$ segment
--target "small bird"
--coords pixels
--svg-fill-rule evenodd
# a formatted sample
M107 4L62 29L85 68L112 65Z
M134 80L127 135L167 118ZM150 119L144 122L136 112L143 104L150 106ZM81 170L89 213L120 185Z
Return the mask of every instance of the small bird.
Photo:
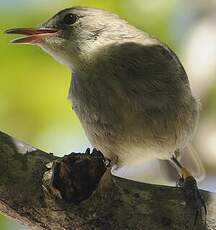
M164 44L147 33L136 28L114 14L100 9L79 7L72 7L61 11L37 28L18 28L6 30L10 34L19 34L27 36L11 41L17 44L33 44L39 46L61 63L66 64L72 71L72 81L69 94L74 110L78 116L88 138L93 146L99 150L116 165L120 167L151 159L169 160L177 169L180 176L179 185L192 184L187 189L192 190L185 193L191 195L196 204L196 219L202 208L206 209L205 204L199 192L196 182L189 169L183 166L181 162L181 156L183 151L189 144L195 131L199 114L199 103L192 95L186 72L176 55ZM197 159L196 153L188 151L192 164L193 159ZM198 163L197 168L202 169L202 165Z

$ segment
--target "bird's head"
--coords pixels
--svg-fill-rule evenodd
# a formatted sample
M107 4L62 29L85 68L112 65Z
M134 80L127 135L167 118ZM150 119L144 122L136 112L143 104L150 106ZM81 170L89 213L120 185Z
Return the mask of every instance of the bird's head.
M12 43L21 44L33 44L39 46L60 62L67 65L72 68L73 66L87 58L91 58L91 54L102 47L111 42L121 40L125 36L129 36L129 27L127 23L114 14L99 9L78 7L73 7L61 11L37 28L16 28L7 30L6 33L11 34L17 34L26 35L24 37L13 40Z

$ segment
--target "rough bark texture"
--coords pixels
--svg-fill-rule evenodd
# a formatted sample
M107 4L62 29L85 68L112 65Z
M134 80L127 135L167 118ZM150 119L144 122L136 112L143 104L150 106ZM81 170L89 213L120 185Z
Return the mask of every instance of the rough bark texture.
M53 155L44 152L18 141L4 133L0 133L0 211L4 214L13 218L24 224L28 225L33 229L59 230L70 229L122 229L169 230L167 229L176 230L193 229L212 230L216 230L216 195L202 190L201 192L207 204L208 213L206 217L206 224L199 218L197 225L193 226L194 213L190 208L185 205L183 193L178 188L145 184L119 178L111 175L108 169L102 178L96 191L86 200L76 204L73 203L69 204L62 200L58 190L52 189L53 177L53 170L47 167L47 163L60 160Z

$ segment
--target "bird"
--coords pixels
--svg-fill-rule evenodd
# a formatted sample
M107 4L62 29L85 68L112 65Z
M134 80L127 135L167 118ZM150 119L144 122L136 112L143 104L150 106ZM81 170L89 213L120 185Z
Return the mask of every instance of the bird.
M191 195L196 204L196 219L202 208L206 209L204 200L201 196L195 179L189 169L181 163L181 156L184 149L189 147L197 126L199 115L199 100L192 95L187 74L176 54L167 45L148 33L140 30L115 14L101 9L86 7L72 7L60 11L37 28L15 28L7 30L5 33L25 35L12 41L15 44L26 44L37 45L59 62L68 66L72 73L72 79L69 91L69 98L72 102L73 109L77 115L92 146L101 151L115 166L120 167L151 159L157 159L169 161L177 170L179 175L178 186L183 187L189 183L187 194ZM186 151L191 160L190 165L197 157L196 152ZM200 161L196 161L198 170L202 168Z

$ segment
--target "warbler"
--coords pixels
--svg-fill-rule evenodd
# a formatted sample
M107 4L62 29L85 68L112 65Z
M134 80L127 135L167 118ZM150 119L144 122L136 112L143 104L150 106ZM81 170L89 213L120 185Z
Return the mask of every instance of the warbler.
M27 36L11 41L17 44L31 44L39 46L58 61L68 66L72 72L72 79L69 94L74 110L78 116L88 138L93 146L99 150L118 167L129 165L151 159L159 159L168 160L175 165L180 175L182 186L190 177L192 185L195 181L188 168L187 170L181 162L181 153L190 143L197 125L199 114L199 103L192 95L187 75L182 65L174 52L163 43L147 33L136 28L115 14L99 9L83 7L72 7L59 12L44 23L38 28L20 28L10 29L5 32L12 34L21 34ZM205 206L201 196L193 197L198 204L197 212ZM197 158L196 153L189 151L187 155L191 154L191 162ZM201 161L197 161L197 169L202 169ZM200 195L196 183L195 184L196 192Z

